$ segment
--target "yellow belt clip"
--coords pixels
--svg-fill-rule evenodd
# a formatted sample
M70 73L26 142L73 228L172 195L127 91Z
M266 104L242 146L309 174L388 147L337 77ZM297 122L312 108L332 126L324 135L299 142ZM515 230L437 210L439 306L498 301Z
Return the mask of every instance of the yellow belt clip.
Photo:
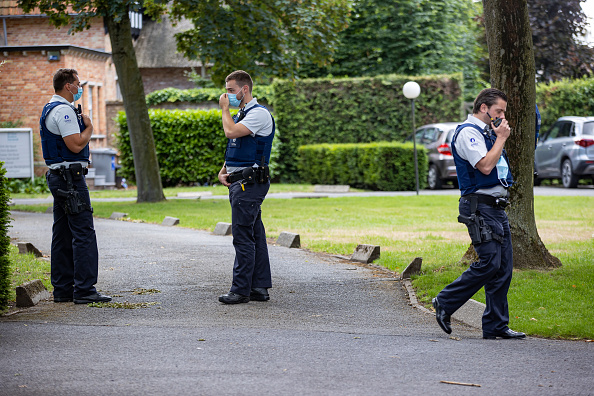
M242 191L245 191L244 185L242 181L241 185Z

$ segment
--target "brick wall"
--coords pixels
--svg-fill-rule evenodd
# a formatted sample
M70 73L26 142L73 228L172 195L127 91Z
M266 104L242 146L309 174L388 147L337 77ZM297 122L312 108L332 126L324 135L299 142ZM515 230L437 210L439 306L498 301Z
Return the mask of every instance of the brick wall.
M68 34L69 27L64 27L57 29L49 24L49 18L38 17L32 17L28 18L6 18L7 42L9 46L54 45L67 44L74 45L97 50L109 51L109 37L105 34L103 21L101 17L91 21L91 27L88 29L73 35ZM2 29L0 29L1 45L4 45L4 34Z
M170 87L182 89L187 89L196 88L195 84L188 80L188 78L183 73L192 71L190 67L184 68L141 68L140 70L143 82L145 94Z
M60 68L75 68L79 73L79 78L97 84L91 91L88 86L84 87L83 99L75 104L82 102L84 113L88 114L88 96L92 90L94 112L93 117L94 135L106 135L107 121L105 102L108 98L108 92L115 92L115 79L105 72L112 68L105 56L93 55L73 50L67 50L62 53L59 61L48 61L47 56L40 51L22 52L7 52L3 59L8 60L0 69L0 88L3 92L2 105L0 109L0 121L22 121L23 127L32 128L36 137L34 150L36 161L43 161L38 135L39 131L39 118L43 107L51 98L54 93L52 79L56 70ZM107 139L92 139L91 148L106 147Z

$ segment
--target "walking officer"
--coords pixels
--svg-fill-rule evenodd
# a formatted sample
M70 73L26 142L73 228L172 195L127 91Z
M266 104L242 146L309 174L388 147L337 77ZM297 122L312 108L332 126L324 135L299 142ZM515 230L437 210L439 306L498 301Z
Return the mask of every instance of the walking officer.
M229 188L229 198L232 210L232 225L233 243L236 253L233 271L233 279L230 291L219 297L219 301L226 304L246 303L251 300L260 301L269 301L268 288L272 287L270 265L264 226L261 219L261 205L270 187L268 166L275 130L275 122L269 111L252 97L253 82L249 74L238 69L226 77L226 85L227 93L221 95L219 102L222 112L223 129L228 140L224 164L218 175L219 181ZM230 114L229 106L240 107L239 112L232 118Z
M513 183L506 152L503 147L510 134L510 128L505 117L507 97L501 90L491 88L481 91L474 102L473 112L463 124L458 126L452 140L452 150L455 162L461 194L458 221L466 224L474 247L480 260L475 262L457 279L442 290L433 300L437 322L446 333L451 334L450 316L484 286L486 298L486 307L482 319L483 338L488 339L502 338L511 339L524 338L525 334L508 328L509 318L507 296L512 276L513 266L511 237L509 224L505 209L508 204L508 189Z
M49 169L46 175L47 184L54 198L53 211L54 221L52 229L51 258L51 281L54 288L54 302L73 302L79 304L110 301L111 297L98 293L95 286L98 276L98 250L90 199L85 177L89 160L89 141L93 132L93 126L90 118L74 108L72 104L82 96L82 88L76 69L59 69L52 78L55 92L49 103L44 106L40 120L40 130L43 156Z

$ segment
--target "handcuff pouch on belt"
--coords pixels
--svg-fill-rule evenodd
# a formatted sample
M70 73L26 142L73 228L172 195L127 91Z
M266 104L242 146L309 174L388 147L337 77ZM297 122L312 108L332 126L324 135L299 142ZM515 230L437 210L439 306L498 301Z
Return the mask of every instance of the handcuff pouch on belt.
M269 166L263 166L257 168L249 167L237 172L232 173L228 178L228 181L232 183L236 181L241 181L242 185L249 184L257 183L262 184L267 183L269 179Z
M88 169L82 167L80 163L70 164L69 168L63 167L59 167L59 174L67 182L67 190L58 189L56 193L60 197L65 199L64 204L64 209L67 214L77 214L87 210L93 213L93 208L86 203L80 196L73 183L73 181L78 181L82 180Z
M477 209L478 203L478 198L475 196L471 196L467 198L470 203L470 216L468 217L461 214L458 217L458 222L466 225L473 245L477 245L481 243L488 242L495 240L502 244L503 238L495 233L485 221L483 217Z

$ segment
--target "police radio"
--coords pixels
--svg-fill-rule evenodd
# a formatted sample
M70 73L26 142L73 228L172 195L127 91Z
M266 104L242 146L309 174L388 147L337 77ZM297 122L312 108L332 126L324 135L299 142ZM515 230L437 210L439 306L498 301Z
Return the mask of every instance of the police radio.
M487 111L487 114L489 117L494 126L497 127L500 125L503 119L496 117L498 118L493 119Z

